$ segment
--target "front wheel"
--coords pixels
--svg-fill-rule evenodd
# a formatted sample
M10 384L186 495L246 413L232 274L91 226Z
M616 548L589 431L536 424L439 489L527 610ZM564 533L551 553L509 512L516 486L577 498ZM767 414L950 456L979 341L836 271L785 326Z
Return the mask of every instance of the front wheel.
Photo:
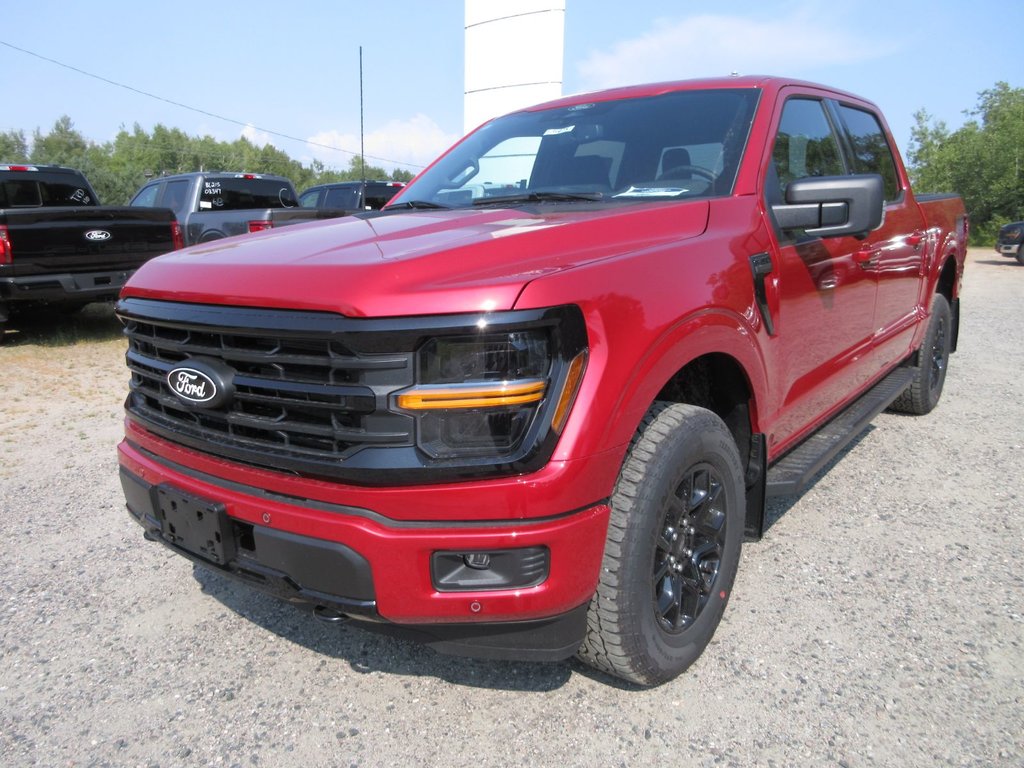
M623 679L643 685L657 685L678 676L698 658L716 630L728 600L738 566L744 523L744 489L742 468L735 440L716 414L696 406L659 402L648 411L630 446L612 497L608 536L598 588L589 608L587 635L578 655L587 664Z
M917 363L914 367L914 375L910 385L889 407L895 411L917 415L927 414L936 406L941 396L948 366L952 336L952 323L950 306L944 295L936 293L933 299L930 316L923 343L919 351Z

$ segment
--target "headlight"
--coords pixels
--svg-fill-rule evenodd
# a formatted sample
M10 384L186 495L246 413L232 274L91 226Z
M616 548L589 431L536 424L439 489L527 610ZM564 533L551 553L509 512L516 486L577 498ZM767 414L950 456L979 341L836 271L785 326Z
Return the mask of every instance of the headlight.
M575 313L571 321L519 330L489 331L485 324L477 334L433 337L418 350L416 361L416 385L396 395L396 408L415 416L417 428L416 446L433 459L485 458L496 462L521 455L549 435L560 431L582 376L587 347L579 339L582 321Z

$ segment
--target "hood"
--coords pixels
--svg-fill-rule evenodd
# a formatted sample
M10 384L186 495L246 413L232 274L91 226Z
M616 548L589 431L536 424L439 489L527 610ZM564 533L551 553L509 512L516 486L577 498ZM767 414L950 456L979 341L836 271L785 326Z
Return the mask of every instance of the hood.
M709 205L705 200L686 203L636 205L592 210L543 208L419 211L368 217L345 217L225 239L168 254L146 263L130 280L121 295L188 302L336 312L351 317L379 317L510 310L526 284L545 275L699 235L706 229Z

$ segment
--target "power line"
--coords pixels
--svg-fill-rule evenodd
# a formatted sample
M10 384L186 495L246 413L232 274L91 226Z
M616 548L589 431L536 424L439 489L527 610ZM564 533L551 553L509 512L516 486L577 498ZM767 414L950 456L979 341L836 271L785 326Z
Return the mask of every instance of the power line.
M264 128L175 101L93 73L20 47L0 39L0 44L12 49L77 73L132 92L184 109L243 127L249 127L266 134L330 150L343 152L353 156L360 156L357 152L304 139L280 132ZM364 155L370 159L422 169L426 166L372 155Z

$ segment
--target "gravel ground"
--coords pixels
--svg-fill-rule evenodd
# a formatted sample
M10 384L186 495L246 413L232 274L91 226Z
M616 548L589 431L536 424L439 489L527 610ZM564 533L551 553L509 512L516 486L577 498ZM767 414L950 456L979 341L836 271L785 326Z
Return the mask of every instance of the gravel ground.
M445 765L461 759L474 766L645 766L674 763L690 766L1024 766L1024 610L1022 428L1020 309L1024 293L1024 268L981 249L971 251L964 291L961 336L939 408L926 418L883 414L807 493L771 507L772 527L763 542L746 546L730 607L710 648L686 675L653 691L627 687L575 663L537 665L459 660L349 625L326 627L308 615L201 570L143 538L124 510L115 459L126 379L122 343L108 307L91 307L73 323L24 325L0 349L3 402L0 436L0 765L248 766Z

